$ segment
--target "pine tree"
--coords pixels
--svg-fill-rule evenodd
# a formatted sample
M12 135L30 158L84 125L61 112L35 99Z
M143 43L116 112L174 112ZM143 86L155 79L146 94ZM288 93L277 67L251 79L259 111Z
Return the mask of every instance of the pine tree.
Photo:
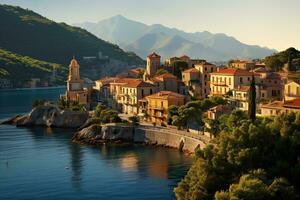
M256 116L256 93L255 80L254 75L252 75L252 79L249 92L248 105L248 115L249 119L253 120L251 121L253 122L255 120Z

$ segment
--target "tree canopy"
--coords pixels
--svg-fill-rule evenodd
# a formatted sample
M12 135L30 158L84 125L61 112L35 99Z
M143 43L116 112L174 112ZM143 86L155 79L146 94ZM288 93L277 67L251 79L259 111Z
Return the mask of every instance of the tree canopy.
M178 200L187 199L216 199L220 200L231 199L294 199L299 197L300 163L300 114L291 113L289 114L282 114L273 118L259 118L252 122L243 111L233 111L231 114L222 116L219 122L219 128L220 132L210 145L203 149L196 152L197 158L186 176L178 185L174 190Z

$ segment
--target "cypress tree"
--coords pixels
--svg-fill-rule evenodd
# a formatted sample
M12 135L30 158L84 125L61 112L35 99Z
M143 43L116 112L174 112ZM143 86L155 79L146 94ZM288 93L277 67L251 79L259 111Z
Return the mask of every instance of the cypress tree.
M255 120L256 116L256 93L255 80L254 75L252 75L252 79L249 92L248 103L248 115L249 119L253 120L251 121L253 122Z

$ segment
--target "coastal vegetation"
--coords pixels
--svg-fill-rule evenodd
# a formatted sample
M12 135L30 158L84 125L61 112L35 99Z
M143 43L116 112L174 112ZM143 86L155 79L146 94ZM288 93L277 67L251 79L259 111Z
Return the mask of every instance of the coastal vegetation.
M92 119L92 123L94 124L111 123L118 123L122 121L120 117L118 116L118 112L115 110L107 107L103 105L98 105L95 110Z
M188 173L185 177L174 190L178 200L191 199L215 199L219 200L240 199L254 200L263 199L295 199L299 197L300 161L300 114L293 113L280 115L272 118L257 118L253 123L243 111L236 110L229 114L223 115L215 126L218 131L216 138L212 142L212 143L202 150L197 150L196 154L196 158Z
M286 71L295 71L300 70L300 51L292 47L290 47L284 51L277 53L274 54L270 56L267 56L264 60L265 63L267 68L274 71L279 71L283 70L286 65Z
M5 78L12 81L16 85L21 85L28 81L32 78L39 78L43 80L49 80L52 75L54 70L57 72L54 82L58 84L62 84L67 73L67 69L59 64L47 62L31 58L32 57L24 56L20 55L0 48L0 78Z
M187 128L188 128L188 123L190 122L194 122L199 126L203 126L204 122L202 114L208 110L209 109L217 105L222 105L226 104L226 100L225 100L221 97L213 96L208 99L198 100L188 102L184 105L179 107L177 106L170 106L168 111L169 113L169 123L178 127L178 129Z

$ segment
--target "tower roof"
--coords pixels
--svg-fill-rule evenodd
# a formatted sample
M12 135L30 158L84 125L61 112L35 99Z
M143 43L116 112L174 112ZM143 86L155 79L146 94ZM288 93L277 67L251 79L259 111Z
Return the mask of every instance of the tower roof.
M79 66L79 65L76 59L75 60L74 56L70 63L70 66Z
M151 58L161 58L161 56L160 56L154 52L150 54L146 57Z

